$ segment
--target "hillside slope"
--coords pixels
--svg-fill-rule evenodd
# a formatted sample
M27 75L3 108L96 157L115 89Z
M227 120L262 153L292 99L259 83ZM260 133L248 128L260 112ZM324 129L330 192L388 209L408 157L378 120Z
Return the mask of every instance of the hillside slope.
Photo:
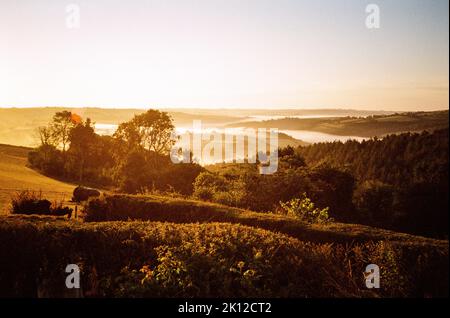
M420 132L424 130L432 131L438 129L448 128L449 124L449 113L446 109L445 111L422 112L415 112L386 115L372 116L364 118L362 117L345 117L323 118L288 118L259 121L246 122L244 127L259 128L263 128L278 127L279 129L298 130L306 130L336 135L347 136L372 137L376 136L381 137L390 134L406 132ZM242 126L242 123L228 125L231 127Z
M42 175L26 166L27 160L27 155L31 148L13 146L0 144L0 214L4 214L8 207L11 196L16 192L22 190L27 190L42 191L42 195L49 200L62 199L66 200L70 199L75 186L70 184L58 181Z

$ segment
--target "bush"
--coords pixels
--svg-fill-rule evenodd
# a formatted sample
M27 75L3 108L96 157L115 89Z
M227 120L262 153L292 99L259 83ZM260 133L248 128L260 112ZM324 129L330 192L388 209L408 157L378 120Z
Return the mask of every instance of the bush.
M11 205L10 214L51 214L51 202L48 200L42 198L42 193L38 193L33 191L25 190L13 195L11 199Z
M57 202L56 199L53 203L46 199L42 199L42 193L40 192L38 193L33 191L25 190L14 194L11 199L11 207L10 212L11 214L40 215L54 215L59 216L68 215L69 219L71 217L72 209L68 207L64 207L62 202Z
M194 197L201 200L207 201L211 201L214 195L214 193L213 189L209 188L199 188L198 190L197 188L194 194Z
M80 186L79 186L74 189L73 194L72 201L77 202L87 201L90 197L98 197L100 196L100 192L98 190L84 187Z
M43 172L45 174L56 176L62 176L64 172L64 162L62 153L55 146L47 145L42 145L34 150L29 152L28 157L28 161L31 167Z
M415 297L448 295L448 246L426 245L417 246L392 244L385 242L357 244L318 244L306 243L287 236L245 226L220 223L179 225L154 222L117 222L87 223L73 222L37 217L2 217L0 224L0 259L8 261L0 262L0 296L34 297L45 281L55 297L59 297L66 275L64 270L67 264L74 263L79 265L82 271L81 282L83 294L95 297L348 297L408 296ZM380 290L366 290L363 273L365 266L370 263L379 264L382 274L382 284Z
M416 244L427 244L436 240L393 232L355 224L346 224L334 222L317 224L310 224L295 218L284 215L268 213L259 213L217 204L183 199L179 199L157 196L112 195L97 199L92 199L86 203L83 210L85 221L116 221L139 220L173 222L177 223L208 222L220 222L237 223L282 233L303 240L319 243L338 243L388 240Z
M194 183L194 197L201 199L236 207L248 209L255 211L274 211L278 206L280 201L285 202L300 196L305 193L314 201L317 207L323 209L329 206L333 218L338 221L351 222L355 220L352 196L355 180L349 172L324 165L312 168L307 168L302 165L300 159L291 158L287 160L288 155L291 150L287 149L284 159L280 159L280 167L276 173L269 175L261 175L255 165L247 164L220 164L208 168L212 172L202 172L196 179ZM283 162L286 158L287 162Z
M63 205L63 201L56 201L56 200L52 203L51 210L51 215L58 216L65 216L67 215L69 219L70 219L72 215L73 209Z
M316 208L313 202L304 193L302 198L296 198L292 199L286 203L280 202L281 208L283 213L289 216L292 216L298 219L308 223L326 223L332 221L328 214L329 208L322 209Z
M371 180L363 183L356 189L353 200L357 209L361 214L361 221L367 224L378 226L384 226L390 228L394 219L394 188L391 186L378 181Z

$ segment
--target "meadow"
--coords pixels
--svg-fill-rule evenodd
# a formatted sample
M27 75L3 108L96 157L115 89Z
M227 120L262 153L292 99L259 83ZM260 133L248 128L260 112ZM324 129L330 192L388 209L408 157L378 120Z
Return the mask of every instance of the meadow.
M30 190L41 191L43 196L51 200L59 200L66 201L70 200L75 185L59 181L45 176L27 167L27 158L30 148L13 146L0 144L0 215L6 213L12 195L18 191L25 190Z

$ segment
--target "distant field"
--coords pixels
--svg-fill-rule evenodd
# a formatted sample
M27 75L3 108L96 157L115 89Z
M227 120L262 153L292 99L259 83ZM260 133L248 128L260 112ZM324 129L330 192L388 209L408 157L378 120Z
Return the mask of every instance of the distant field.
M381 115L369 117L345 117L323 118L287 118L262 121L251 121L245 123L245 127L258 128L262 128L277 127L281 129L294 130L306 130L342 136L374 137L375 136L381 137L390 134L408 132L420 132L424 130L432 131L434 130L448 128L449 124L449 115L448 110L444 111L404 113L385 115ZM242 123L228 125L231 127L242 126Z
M0 214L5 214L10 201L11 195L20 190L28 189L42 192L44 197L51 200L59 199L69 200L75 186L52 179L42 175L31 169L26 167L27 157L30 148L12 146L0 144Z

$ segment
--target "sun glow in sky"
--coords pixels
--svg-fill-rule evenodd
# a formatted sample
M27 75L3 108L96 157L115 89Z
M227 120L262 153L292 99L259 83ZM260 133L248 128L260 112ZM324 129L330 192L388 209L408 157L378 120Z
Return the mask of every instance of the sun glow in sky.
M107 0L66 1L48 0L1 0L0 8L0 107L52 106L147 107L175 107L298 108L343 108L401 110L431 110L449 108L448 70L449 38L448 0L334 0L178 0L119 1ZM365 6L374 2L380 7L380 29L367 29ZM66 26L66 6L72 2L80 7L80 28L71 29Z

